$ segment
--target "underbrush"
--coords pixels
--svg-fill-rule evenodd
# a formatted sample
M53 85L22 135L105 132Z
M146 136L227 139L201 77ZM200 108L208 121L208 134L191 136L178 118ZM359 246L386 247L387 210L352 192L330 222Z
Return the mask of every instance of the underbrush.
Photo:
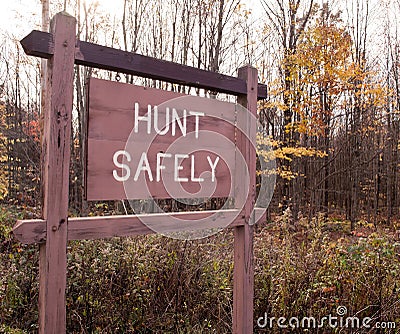
M67 333L231 333L233 262L233 236L229 230L206 239L195 241L178 241L156 236L90 241L70 242L68 249ZM319 319L330 314L335 315L339 306L346 307L348 316L371 317L374 321L396 321L400 327L400 245L390 231L362 224L351 234L346 221L317 217L310 221L304 219L294 222L284 215L263 226L257 226L255 236L255 332L266 332L257 326L257 319L266 314L270 317L314 317ZM0 333L37 333L38 313L38 247L20 245L9 232L16 219L29 214L9 207L0 207ZM333 329L313 329L311 333L335 333ZM360 329L356 333L377 333L372 330ZM272 332L286 332L275 326ZM301 333L300 329L293 330L288 332ZM396 333L389 330L379 333Z

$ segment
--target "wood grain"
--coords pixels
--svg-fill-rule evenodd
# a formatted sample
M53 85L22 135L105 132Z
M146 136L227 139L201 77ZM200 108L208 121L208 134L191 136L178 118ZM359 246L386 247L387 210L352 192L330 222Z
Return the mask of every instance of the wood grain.
M235 104L160 90L96 79L92 78L90 82L89 99L87 178L86 182L87 200L143 199L216 197L233 197L233 174L235 167L235 159L234 155L236 111ZM148 174L142 173L138 181L131 181L143 152L146 152L153 178L156 174L156 159L158 151L173 154L190 154L195 156L195 176L210 170L207 155L215 162L216 156L220 157L216 174L215 191L208 190L214 186L210 179L211 173L202 176L204 180L202 184L190 181L191 171L191 158L182 160L181 177L188 178L189 182L173 182L173 159L164 159L166 168L163 172L163 182L149 181ZM186 109L187 115L191 111L205 113L198 120L198 138L196 138L196 116L187 116L187 136L182 136L178 129L176 136L171 135L171 124L166 135L157 135L152 121L151 133L147 134L147 122L139 122L139 132L130 134L134 127L135 114L134 107L135 103L139 104L139 116L144 116L148 113L147 105L157 106L160 114L164 113L159 119L160 127L165 124L165 111L169 107L170 121L172 107L182 113ZM124 183L115 179L112 171L117 169L112 159L115 152L126 149L133 159L129 164L132 178ZM132 191L126 192L127 187Z
M238 129L243 129L237 133L238 139L237 145L240 152L242 152L247 163L247 171L237 169L237 173L248 173L249 177L249 189L244 189L236 186L236 197L240 203L245 202L243 212L243 224L234 228L234 275L233 304L233 333L238 334L246 334L253 333L254 285L253 237L253 228L255 220L255 211L253 211L255 202L256 190L256 153L255 148L251 142L255 142L256 134L256 126L257 98L256 94L257 76L257 70L249 66L238 69L239 77L247 81L247 94L238 97L238 103L244 106L248 111L238 114Z
M228 227L231 228L244 224L243 217L238 215L238 210L231 210L226 210L195 212L185 212L161 214L146 214L117 216L76 217L68 219L68 240L90 240L117 237L122 237L144 235L155 233L148 226L154 226L157 224L168 224L170 216L186 220L203 219L214 215L219 212L226 217L236 217ZM29 220L19 220L13 229L13 235L22 243L27 244L42 243L46 241L46 220L40 219L33 219ZM265 210L256 210L256 222L265 220ZM197 225L193 228L198 229L203 227ZM209 224L205 220L203 226ZM148 225L144 224L145 221Z
M245 81L239 78L225 75L192 67L158 59L134 53L124 51L78 40L76 44L75 64L81 65L135 75L153 79L156 79L178 84L186 85L234 95L246 94L246 85ZM54 52L54 36L49 33L34 30L20 41L26 54L44 58L50 58ZM259 83L258 88L258 96L261 100L267 97L267 86Z
M45 103L44 118L44 131L42 147L42 173L43 207L42 212L43 218L46 222L46 242L40 246L39 301L39 333L66 333L66 312L65 299L67 260L67 232L69 181L70 147L72 109L76 22L75 18L65 13L59 13L53 18L51 25L54 47L53 57L49 57L47 75L48 99Z

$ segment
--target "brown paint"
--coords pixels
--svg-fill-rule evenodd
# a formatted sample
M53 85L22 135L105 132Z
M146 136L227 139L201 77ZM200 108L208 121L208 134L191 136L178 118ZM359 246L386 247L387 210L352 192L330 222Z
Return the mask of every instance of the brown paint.
M78 40L76 43L77 47L75 53L75 64L80 65L150 78L178 84L207 89L214 91L222 92L235 95L242 94L246 94L246 83L242 79L175 63L117 49ZM34 30L20 42L26 54L43 58L50 58L54 52L53 34ZM267 86L263 84L258 84L258 96L261 100L267 97Z
M59 13L53 19L51 25L54 54L48 61L47 76L47 90L44 113L44 131L42 152L42 173L43 207L42 212L43 218L46 222L46 242L40 245L39 282L39 333L66 333L66 311L65 300L67 261L67 237L68 229L67 224L60 222L67 222L68 216L69 173L71 125L73 97L73 83L76 24L75 18L64 13Z
M153 234L154 232L144 222L150 225L159 223L162 224L168 224L169 216L180 218L184 220L192 220L205 219L217 213L223 214L227 217L231 216L236 218L227 228L231 228L245 224L241 215L237 215L238 211L234 209L229 210L217 211L188 212L149 214L88 217L76 217L68 219L68 240L91 240L116 237L121 237ZM13 234L21 243L26 244L42 243L46 241L46 220L40 219L33 219L29 220L18 220L13 229ZM255 209L256 222L261 221L265 219L265 210L259 209ZM194 228L199 228L199 226L194 226ZM211 222L208 224L215 224Z
M178 174L183 178L188 178L189 182L173 182L174 167L169 165L163 172L163 182L149 181L148 174L141 172L139 181L132 181L142 153L146 152L152 175L155 179L157 153L186 154L194 155L194 175L199 176L202 172L210 170L207 155L215 161L217 155L221 158L218 164L216 179L216 188L211 197L229 197L233 195L233 186L232 182L235 163L234 151L235 135L235 105L216 100L187 96L171 92L91 78L90 82L88 136L87 179L87 200L100 200L160 198L182 198L205 197L198 194L200 183L190 181L192 158L182 159L182 170ZM157 134L154 128L154 119L151 117L151 133L147 134L147 122L139 121L138 130L130 139L134 141L129 152L132 158L130 164L131 177L124 185L132 190L126 195L123 182L117 180L112 176L115 169L121 176L123 171L116 167L113 161L114 152L124 150L130 134L135 125L134 103L139 103L139 116L142 117L147 114L147 105L158 106L160 114L167 107L176 107L179 113L185 108L189 114L191 105L195 112L204 111L205 115L197 119L198 137L196 139L196 116L187 116L186 121L187 137L182 136L181 132L177 129L175 136L172 136L172 125L169 126L169 131L164 135ZM210 174L203 182L211 188ZM160 127L165 124L165 116L160 117ZM164 159L170 165L172 159Z
M237 187L236 198L240 199L245 202L243 213L244 217L244 223L240 226L234 228L234 278L233 301L233 333L238 334L246 334L253 333L254 271L253 248L253 225L255 222L254 211L256 184L256 155L255 148L242 131L238 131L238 148L244 154L247 165L250 181L249 193L246 195L243 188ZM253 116L255 121L257 110L257 98L255 88L257 84L257 69L247 66L239 69L238 76L247 81L247 94L238 98L238 103L244 106ZM256 122L252 121L247 114L242 113L238 115L238 128L245 130L251 140L255 142L256 132ZM246 172L238 169L236 176L238 178Z

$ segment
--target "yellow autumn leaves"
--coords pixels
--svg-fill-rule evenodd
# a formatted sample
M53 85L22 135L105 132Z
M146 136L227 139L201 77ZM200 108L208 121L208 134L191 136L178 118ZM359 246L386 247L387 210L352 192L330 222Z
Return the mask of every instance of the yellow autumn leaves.
M6 139L3 133L3 129L5 128L5 121L4 123L5 115L5 107L3 103L0 103L0 200L4 199L5 195L6 197L8 187L7 184L8 179L7 178L6 165L7 161L6 146Z

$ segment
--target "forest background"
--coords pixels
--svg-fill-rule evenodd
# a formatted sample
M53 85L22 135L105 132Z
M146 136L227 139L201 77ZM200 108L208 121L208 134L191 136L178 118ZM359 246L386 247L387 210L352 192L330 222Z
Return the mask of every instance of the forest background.
M267 138L271 140L277 161L277 182L266 222L257 227L255 242L256 268L255 319L267 312L273 316L322 316L333 313L340 304L346 306L349 313L372 317L376 321L400 321L400 248L399 191L400 43L399 26L400 4L399 0L361 1L270 0L242 2L238 0L121 0L113 3L78 0L30 2L19 1L3 5L11 10L2 23L0 53L0 249L0 332L35 332L37 328L37 247L20 245L12 236L11 229L17 217L31 218L40 215L41 76L43 72L41 60L25 55L18 41L33 29L48 30L47 18L64 9L77 18L79 39L229 75L236 75L239 67L249 63L259 69L259 82L268 85L268 98L259 101L258 116L263 128L261 142ZM89 333L142 332L229 332L232 307L232 234L227 231L205 240L183 242L154 236L136 238L70 243L67 303L69 332ZM84 140L87 123L86 102L87 79L91 76L194 94L211 95L215 93L132 76L76 66L70 188L70 212L72 216L125 214L129 205L123 202L85 202L83 188ZM178 211L188 209L176 202L169 202L170 209ZM218 201L210 201L203 209L218 208ZM230 99L218 93L217 98ZM138 204L146 210L146 202Z

